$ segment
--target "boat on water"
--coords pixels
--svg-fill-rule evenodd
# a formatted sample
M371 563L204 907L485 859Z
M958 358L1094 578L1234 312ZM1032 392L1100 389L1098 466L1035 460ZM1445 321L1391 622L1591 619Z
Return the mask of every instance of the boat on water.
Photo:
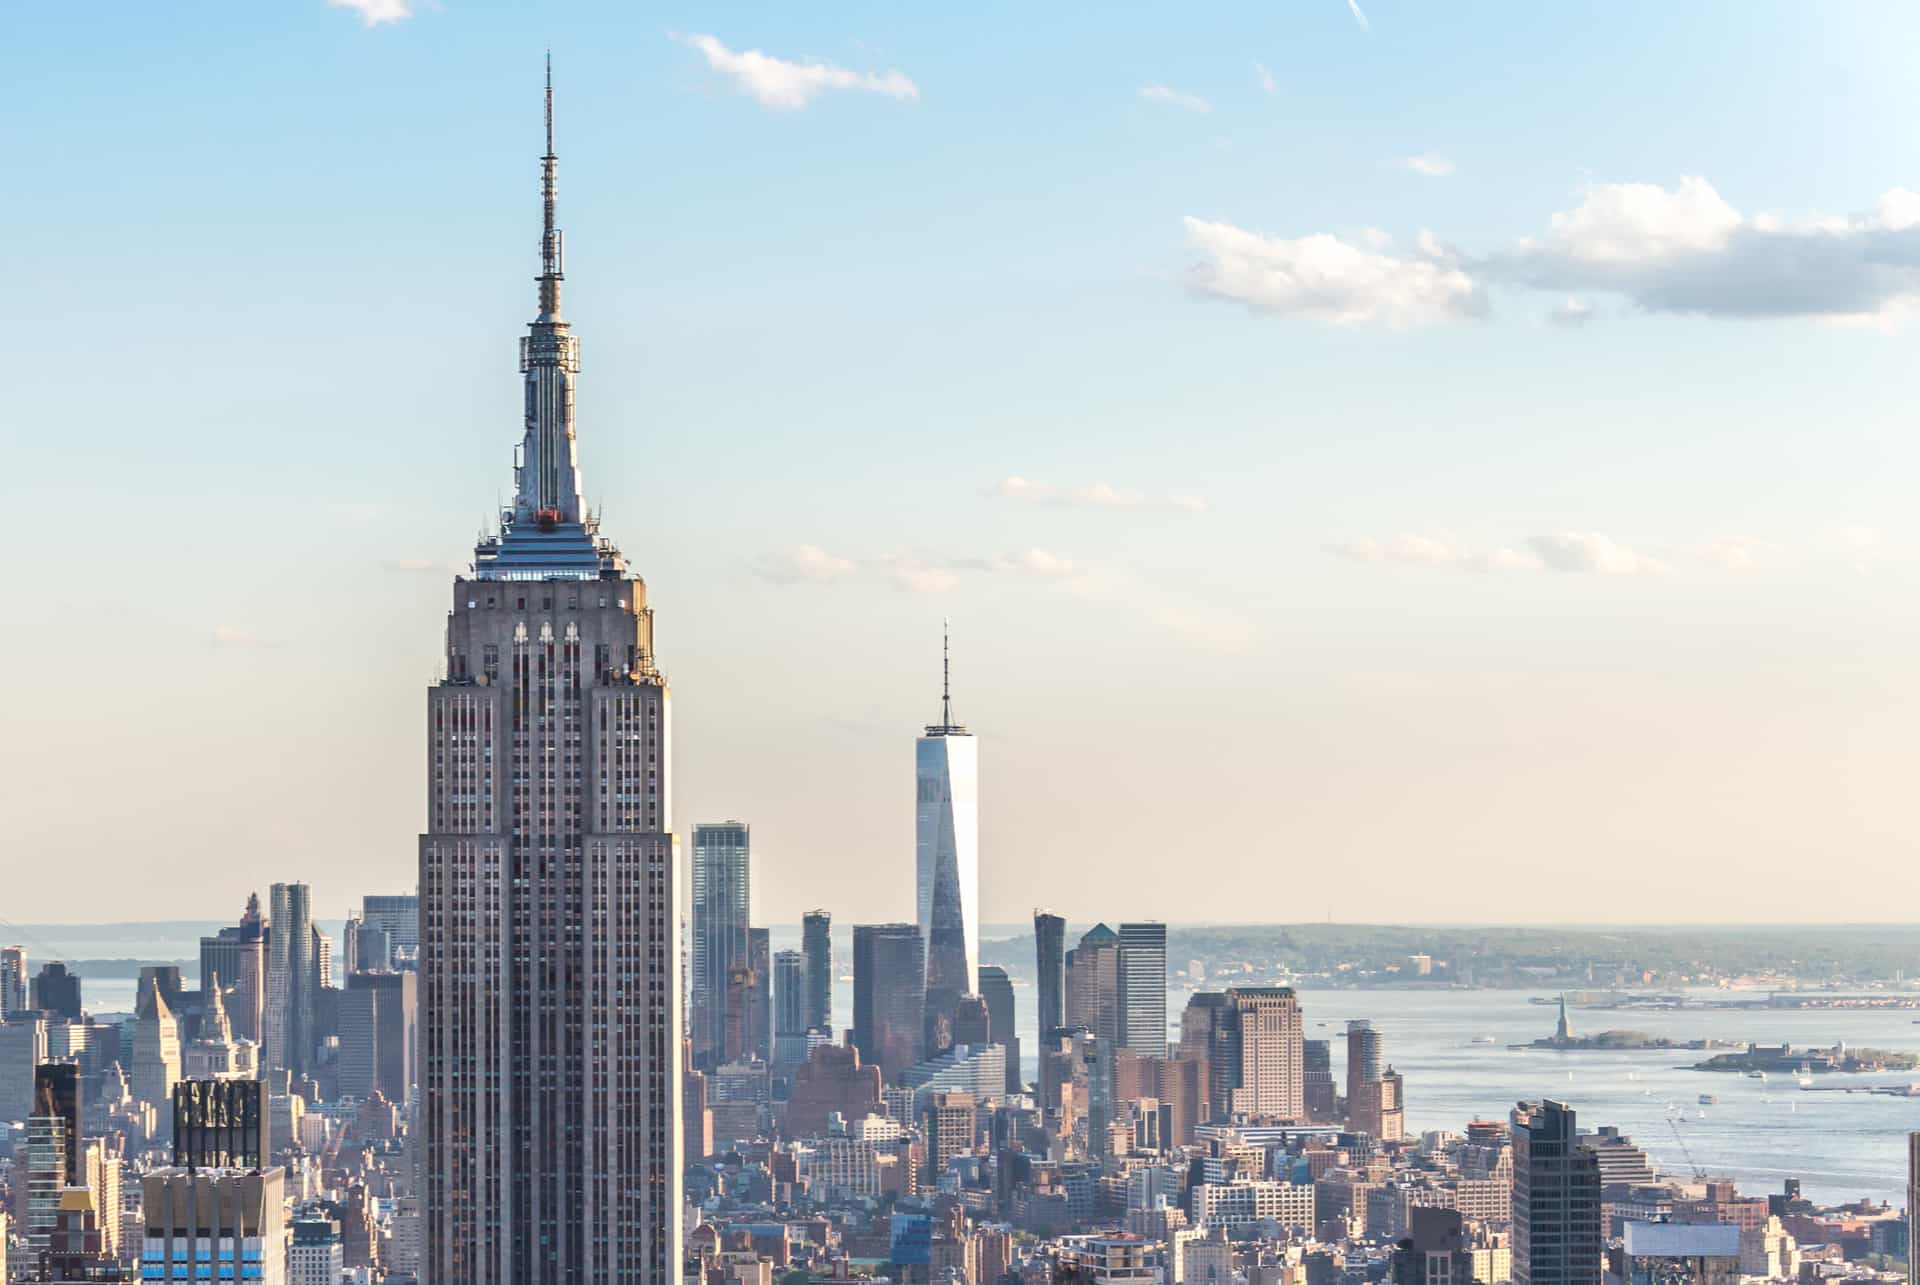
M1717 1096L1703 1093L1699 1095L1698 1099L1699 1105L1715 1105L1719 1102Z
M1746 1078L1760 1080L1764 1082L1767 1078L1766 1072L1758 1069L1754 1069L1746 1072Z
M1795 1079L1798 1086L1802 1088L1810 1088L1814 1083L1810 1066L1804 1060L1795 1071Z
M1473 1037L1471 1043L1477 1045L1493 1045L1497 1043L1496 1036L1490 1035L1481 1035Z

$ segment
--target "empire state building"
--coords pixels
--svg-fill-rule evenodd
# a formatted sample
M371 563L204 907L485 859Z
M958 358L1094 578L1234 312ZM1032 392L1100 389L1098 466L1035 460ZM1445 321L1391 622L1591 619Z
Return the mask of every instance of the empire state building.
M455 578L447 625L445 679L428 691L428 827L420 842L424 1265L431 1285L668 1285L681 1275L680 1029L674 839L669 814L669 689L656 661L646 588L583 505L574 426L579 344L561 313L562 239L555 227L556 158L548 77L538 313L520 344L525 430L515 458L515 501L475 551L471 574Z

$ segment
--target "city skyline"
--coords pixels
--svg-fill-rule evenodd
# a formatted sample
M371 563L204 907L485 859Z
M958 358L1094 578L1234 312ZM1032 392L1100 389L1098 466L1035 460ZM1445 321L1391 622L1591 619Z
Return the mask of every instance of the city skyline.
M406 891L425 782L412 698L435 665L440 586L504 483L491 463L514 437L501 343L531 212L514 198L536 144L504 89L551 43L586 152L571 218L603 294L580 304L602 359L587 366L603 424L583 463L671 611L682 818L750 820L766 857L756 918L784 924L823 904L844 923L891 921L912 895L900 745L926 709L933 628L951 616L969 721L993 741L982 771L981 922L1016 924L1038 903L1090 920L1858 921L1860 906L1793 895L1814 863L1846 863L1897 903L1920 891L1900 810L1920 541L1907 515L1920 452L1904 425L1915 174L1896 125L1917 103L1897 59L1920 20L1902 7L1766 8L1731 66L1711 15L1639 7L1605 19L1559 12L1516 25L1375 2L1363 26L1339 3L1165 25L1125 7L1093 38L1052 14L1011 50L993 32L1013 14L774 16L729 9L627 15L607 5L533 18L494 6L331 6L311 0L185 35L166 14L123 5L100 31L58 8L11 14L37 163L31 199L0 204L31 308L0 319L28 379L15 414L43 425L2 487L27 528L70 533L61 556L23 559L20 587L54 622L0 642L0 661L31 675L1 766L26 800L16 841L40 856L9 891L9 920L66 922L59 870L98 870L97 919L206 918L281 879L308 879L323 918L370 890ZM1174 882L1151 905L1087 904L1090 872L1148 876L1171 855L1215 878ZM99 594L68 574L149 546L214 575L130 577ZM1525 880L1550 851L1561 895L1487 913L1479 888ZM139 862L205 857L218 816L205 888L142 887ZM110 736L145 767L100 792L87 749ZM1507 82L1504 90L1448 93L1437 66ZM1819 290L1780 275L1801 253L1820 255ZM1327 273L1323 304L1288 290L1292 271ZM1267 914L1216 910L1225 881ZM1807 68L1847 65L1844 102ZM1352 889L1344 873L1363 861L1389 877Z
M1405 0L1302 0L1290 7L906 10L637 9L600 0L534 13L501 0L211 0L191 20L114 0L86 14L20 13L31 202L0 202L27 307L0 311L29 426L6 477L24 627L0 632L0 664L20 678L0 772L23 798L0 918L0 1282L238 1279L269 1285L1623 1285L1920 1285L1920 926L1860 920L1919 891L1903 798L1920 597L1908 352L1920 332L1920 172L1907 182L1920 11L1884 0L1818 13L1768 0L1727 15L1657 5L1443 12ZM1847 897L1808 897L1808 874L1830 866Z

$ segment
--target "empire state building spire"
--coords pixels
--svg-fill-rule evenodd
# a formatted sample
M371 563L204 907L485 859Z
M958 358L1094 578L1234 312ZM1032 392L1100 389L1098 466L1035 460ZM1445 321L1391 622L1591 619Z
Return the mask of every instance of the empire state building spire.
M556 322L560 320L560 284L563 279L563 251L561 235L556 228L556 190L557 156L554 149L553 96L551 69L551 57L549 53L546 67L545 110L546 150L542 158L543 233L542 240L542 273L539 279L540 322Z
M521 342L521 367L525 381L525 432L516 471L515 524L530 523L543 532L582 524L585 517L575 445L573 384L579 368L578 342L561 316L561 283L563 279L563 237L555 226L557 157L554 146L552 81L549 58L545 96L546 150L542 158L543 227L539 284L539 313Z
M586 511L577 456L574 391L579 369L579 343L561 313L561 288L564 277L564 239L556 226L557 174L550 56L545 89L545 150L541 157L542 225L537 314L520 343L520 367L523 377L523 432L515 458L515 492L512 505L501 513L499 533L482 540L475 550L475 573L480 579L565 578L593 579L625 573L618 549L599 536L597 520Z

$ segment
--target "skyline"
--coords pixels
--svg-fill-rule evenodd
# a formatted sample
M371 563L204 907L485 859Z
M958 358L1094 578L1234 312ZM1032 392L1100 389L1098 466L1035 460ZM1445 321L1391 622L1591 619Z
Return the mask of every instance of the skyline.
M667 611L682 826L736 816L756 827L759 923L826 905L843 925L907 918L913 836L906 743L931 716L933 627L955 619L956 698L982 740L981 923L1017 922L1036 903L1088 920L1150 909L1079 899L1090 871L1145 875L1171 854L1215 877L1154 887L1167 923L1219 922L1206 905L1271 900L1273 921L1455 921L1549 867L1561 880L1541 922L1646 922L1646 890L1732 921L1848 922L1795 887L1812 861L1846 860L1895 900L1920 888L1900 798L1920 536L1905 519L1920 451L1898 433L1917 212L1898 194L1920 177L1898 134L1869 126L1816 150L1817 121L1782 126L1767 174L1702 111L1592 172L1525 173L1486 116L1476 136L1453 106L1392 152L1381 119L1410 135L1407 112L1315 121L1339 139L1296 145L1289 179L1217 170L1218 138L1280 126L1258 110L1343 105L1342 71L1398 66L1436 18L1373 3L1363 25L1338 4L1274 15L1257 68L1202 22L1151 62L1137 12L1101 39L1138 69L1062 103L1093 148L1056 181L1013 168L1011 189L931 176L929 155L976 165L990 142L1030 167L1046 152L978 105L989 84L1032 106L1032 78L994 79L974 39L938 54L953 19L865 14L830 32L715 12L666 32L596 14L555 35L576 280L568 308L588 337L583 471ZM57 626L11 634L4 655L32 683L1 767L26 801L15 843L42 855L10 891L8 919L46 923L72 861L101 872L97 904L219 919L268 883L310 880L322 919L365 893L407 889L425 789L416 695L439 647L440 590L489 494L506 492L508 331L525 321L526 179L539 148L522 110L541 42L463 6L373 24L316 2L220 32L210 53L274 52L195 92L155 90L182 67L133 58L153 16L99 46L28 202L0 203L27 299L0 324L29 369L22 419L74 427L27 442L8 499L49 540L21 574ZM1756 67L1855 41L1862 98L1913 103L1872 51L1907 14L1770 29ZM11 19L51 52L24 75L31 117L77 75L59 13ZM1660 15L1674 50L1601 46L1577 76L1698 57L1701 15ZM1169 196L1152 181L1068 194L1129 149L1208 194ZM273 74L358 95L276 101L269 120L233 114ZM192 858L221 873L192 890L147 889L125 875ZM1815 307L1875 311L1872 327L1729 315ZM1803 251L1844 291L1797 294L1776 267ZM247 177L245 164L305 148L313 181ZM1737 84L1706 68L1729 113L1797 84ZM646 73L623 83L590 35L615 30ZM128 769L105 798L88 758L108 736ZM116 72L163 100L148 121L122 115ZM146 198L146 220L104 199L108 175ZM74 564L140 568L104 595ZM462 39L471 81L431 58ZM1503 38L1565 38L1568 15ZM762 168L695 158L698 139ZM1015 64L1065 37L1045 22ZM1035 203L1073 216L1020 228ZM1347 883L1360 860L1394 876Z

